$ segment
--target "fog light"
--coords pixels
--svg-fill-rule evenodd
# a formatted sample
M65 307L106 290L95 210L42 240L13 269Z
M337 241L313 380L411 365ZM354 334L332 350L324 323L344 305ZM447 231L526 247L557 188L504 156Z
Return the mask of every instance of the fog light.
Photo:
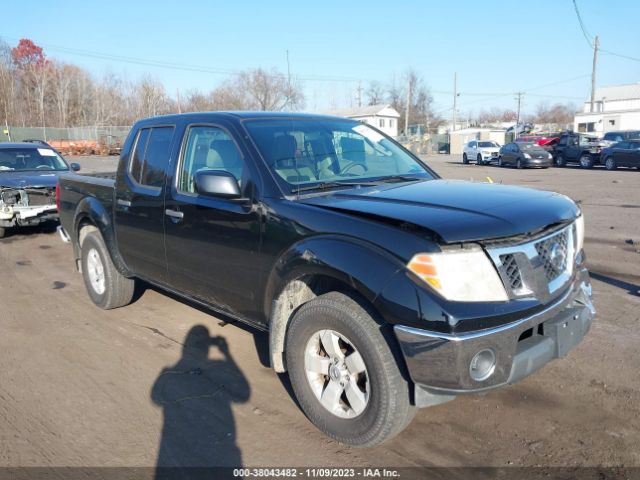
M470 363L470 376L477 381L482 381L487 379L494 373L496 364L496 357L494 351L490 349L484 349L475 354Z

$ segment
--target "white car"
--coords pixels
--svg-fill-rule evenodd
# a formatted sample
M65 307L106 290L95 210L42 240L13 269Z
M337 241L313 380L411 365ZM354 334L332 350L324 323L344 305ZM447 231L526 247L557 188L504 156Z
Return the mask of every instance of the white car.
M467 165L470 161L474 161L479 165L483 165L491 163L492 161L497 162L500 148L499 144L493 141L485 140L471 140L464 146L463 153L463 163Z

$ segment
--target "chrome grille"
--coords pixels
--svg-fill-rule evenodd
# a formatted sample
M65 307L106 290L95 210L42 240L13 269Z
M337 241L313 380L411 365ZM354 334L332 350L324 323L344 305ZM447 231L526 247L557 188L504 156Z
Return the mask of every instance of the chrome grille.
M523 288L523 284L521 274L514 255L512 254L506 254L500 256L500 258L504 272L507 282L512 291L517 291Z
M555 235L535 244L535 248L543 264L547 280L550 282L557 278L562 273L566 270L568 257L568 241L567 228Z
M527 241L520 237L496 242L486 245L487 251L494 263L510 298L520 298L533 295L544 302L548 299L571 279L575 254L575 225L570 225L541 235Z

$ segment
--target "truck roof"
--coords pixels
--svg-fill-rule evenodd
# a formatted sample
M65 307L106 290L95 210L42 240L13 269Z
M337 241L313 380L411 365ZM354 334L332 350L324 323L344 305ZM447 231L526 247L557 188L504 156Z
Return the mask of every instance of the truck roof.
M208 112L196 112L158 116L141 119L140 122L144 122L152 120L161 120L168 121L184 119L192 119L196 120L205 117L218 117L227 118L231 117L241 119L277 118L294 118L303 119L338 118L348 120L343 117L338 117L331 115L306 113L286 112L260 111L212 111Z

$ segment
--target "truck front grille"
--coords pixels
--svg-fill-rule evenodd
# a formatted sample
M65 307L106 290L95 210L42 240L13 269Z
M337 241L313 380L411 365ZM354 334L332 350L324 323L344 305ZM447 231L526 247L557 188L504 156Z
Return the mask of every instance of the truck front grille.
M508 294L510 298L533 296L540 298L547 298L564 285L571 278L575 253L574 236L574 224L556 230L546 235L540 235L528 241L516 240L511 244L506 241L495 242L486 246L487 251L494 262Z
M504 273L507 281L508 286L512 291L516 291L521 290L523 286L521 274L514 255L512 254L506 254L500 256L501 262L504 269Z
M566 270L568 255L568 237L567 228L557 234L535 244L536 251L543 263L547 280L550 282L554 280Z

